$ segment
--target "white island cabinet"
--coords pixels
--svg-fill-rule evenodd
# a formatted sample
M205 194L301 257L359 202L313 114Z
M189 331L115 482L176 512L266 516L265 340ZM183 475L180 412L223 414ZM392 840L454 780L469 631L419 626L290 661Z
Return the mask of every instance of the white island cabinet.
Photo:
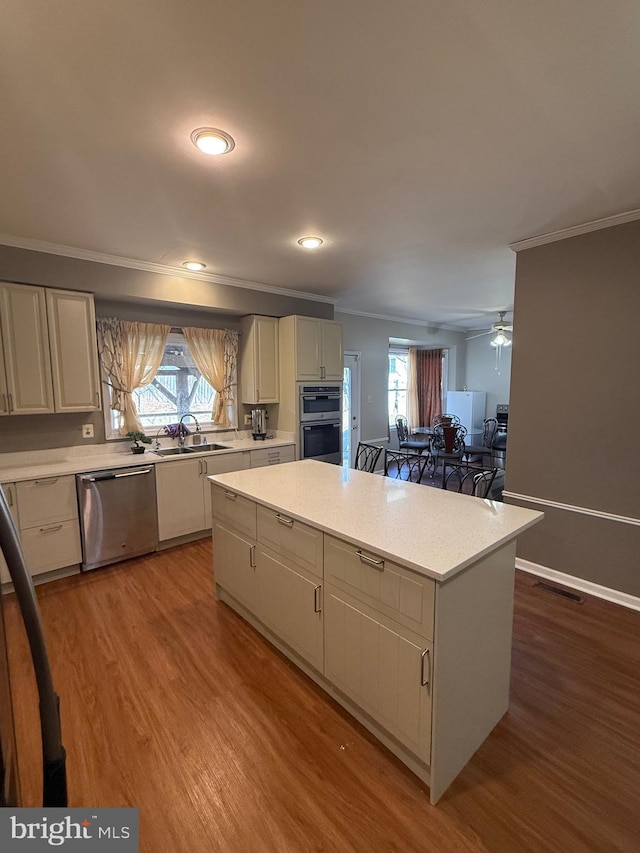
M294 463L211 477L216 596L242 615L366 727L430 787L431 803L436 802L508 709L516 535L542 519L541 513L305 459Z

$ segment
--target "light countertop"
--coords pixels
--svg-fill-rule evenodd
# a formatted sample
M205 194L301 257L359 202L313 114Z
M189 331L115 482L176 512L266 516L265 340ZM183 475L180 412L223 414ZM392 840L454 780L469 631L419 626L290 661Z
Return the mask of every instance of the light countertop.
M316 461L304 460L275 466L209 476L210 481L363 548L369 552L398 562L424 575L443 581L517 536L522 531L542 520L543 513Z
M211 452L204 445L201 452L196 451L190 454L160 457L147 447L144 454L132 454L129 450L129 444L105 445L94 445L87 447L72 447L30 452L0 454L0 483L17 482L26 480L116 468L120 468L163 463L206 456L217 456L229 453L263 449L290 445L294 442L289 438L273 438L255 442L251 437L231 440L222 439L218 441L214 436L210 436L210 443L224 444L227 449ZM163 446L175 446L170 442L163 442Z

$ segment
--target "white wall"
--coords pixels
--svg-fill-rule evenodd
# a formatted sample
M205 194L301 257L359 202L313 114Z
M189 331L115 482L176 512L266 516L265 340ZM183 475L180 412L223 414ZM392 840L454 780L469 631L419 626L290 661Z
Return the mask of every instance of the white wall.
M490 344L493 335L484 336L467 341L464 359L464 384L471 391L485 391L487 396L485 417L495 417L497 404L509 403L511 368L511 354L513 347L503 348L501 357L500 374L495 370L496 360L496 351Z

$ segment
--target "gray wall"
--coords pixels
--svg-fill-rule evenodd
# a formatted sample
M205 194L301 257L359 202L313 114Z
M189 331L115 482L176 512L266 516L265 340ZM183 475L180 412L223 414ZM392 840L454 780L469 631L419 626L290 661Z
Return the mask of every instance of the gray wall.
M509 492L637 519L640 515L640 447L635 430L640 418L640 339L637 326L640 315L640 222L633 222L519 252L517 259L515 299L515 335L512 359L507 488ZM546 520L519 539L517 556L610 588L640 597L640 527L545 506Z
M496 370L496 351L490 344L493 335L485 335L466 342L466 350L464 360L464 369L465 383L470 391L483 391L487 393L485 417L495 417L497 404L509 403L511 371L512 347L503 348L499 374ZM477 334L471 331L469 335Z
M449 349L449 390L462 389L464 384L463 357L465 343L464 334L430 327L367 317L337 311L334 318L343 324L343 339L345 349L361 353L361 439L366 441L386 437L388 429L388 354L390 338L401 339L431 347L441 347Z
M293 314L333 319L333 304L175 276L129 269L111 265L0 245L0 280L91 292L96 296L96 316L115 316L143 322L158 322L177 326L188 325L215 328L239 328L239 316L253 313L278 316ZM104 419L102 412L24 416L11 416L0 418L0 453L105 443ZM94 439L83 439L81 426L86 423L94 424Z

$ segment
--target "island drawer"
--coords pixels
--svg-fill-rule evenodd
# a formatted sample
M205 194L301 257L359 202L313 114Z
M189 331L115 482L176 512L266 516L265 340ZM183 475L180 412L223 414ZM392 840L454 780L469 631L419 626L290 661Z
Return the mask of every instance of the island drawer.
M237 530L252 539L256 539L256 506L255 502L229 489L220 486L214 485L212 489L212 512L214 519L223 520Z
M435 582L431 579L423 577L395 563L372 552L325 534L324 549L324 578L374 609L429 640L433 640L435 592Z
M258 539L262 544L321 578L323 569L323 536L322 532L283 513L258 505L257 522Z
M22 530L42 525L78 518L78 512L75 479L73 475L47 477L16 483L17 502L20 509L20 526Z

